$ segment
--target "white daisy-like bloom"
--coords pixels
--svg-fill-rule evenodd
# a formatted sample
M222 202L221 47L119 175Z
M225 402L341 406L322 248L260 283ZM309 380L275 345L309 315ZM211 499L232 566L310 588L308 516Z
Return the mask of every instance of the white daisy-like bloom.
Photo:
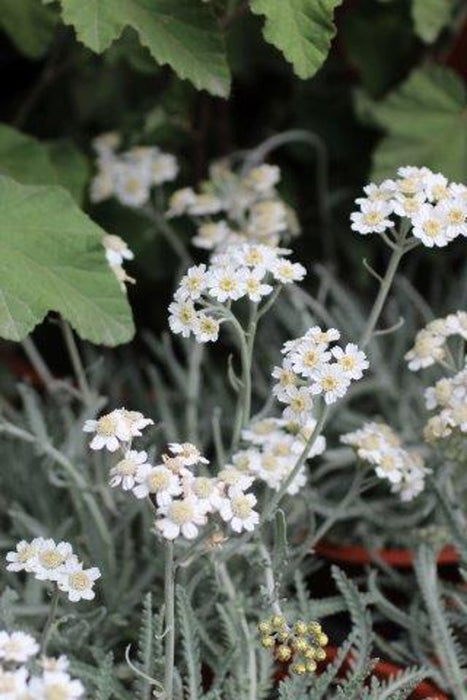
M322 394L324 399L325 403L329 405L335 403L338 399L343 397L346 393L350 384L350 378L348 374L338 363L323 365L317 372L312 381L310 389L312 394Z
M406 196L398 193L393 201L393 207L394 213L401 217L411 218L420 211L426 200L426 196L424 192L419 192L411 196Z
M216 195L208 193L203 193L199 194L195 194L195 199L187 208L188 213L193 216L205 216L219 213L223 208L223 203Z
M369 200L372 201L381 201L386 202L394 197L397 193L397 186L394 180L387 179L379 185L371 183L363 187L364 194L367 195L363 198L357 198L355 202L359 205Z
M425 189L429 202L437 202L445 199L449 197L449 186L448 179L440 173L431 173L431 172L424 177L425 184Z
M271 191L280 180L280 169L276 165L262 164L249 170L244 179L245 186L262 195L269 194Z
M193 324L193 333L197 342L201 343L214 342L218 340L220 328L220 321L205 313L201 312L196 314L196 317Z
M240 266L249 267L266 271L271 269L271 265L280 257L291 252L287 250L261 244L253 244L249 243L241 246L235 250L236 258Z
M37 579L44 581L58 581L65 570L67 564L77 561L70 543L64 541L57 543L52 539L46 539L41 542L34 562L32 571Z
M114 192L116 197L123 205L134 208L139 208L145 205L149 201L151 183L148 169L138 164L128 163L121 161L114 166Z
M155 495L158 505L162 506L166 505L172 501L174 497L179 496L182 492L182 487L180 477L164 464L153 467L147 463L139 467L134 478L137 485L133 489L134 496L139 499L145 498L151 494Z
M436 246L443 247L449 243L450 239L448 235L445 217L442 211L428 204L422 207L412 218L413 227L412 232L415 237L420 239L425 246L430 247Z
M27 669L23 667L13 670L5 670L0 665L0 700L18 700L21 698L28 698L28 686L27 688L28 673ZM36 696L33 696L35 700Z
M337 363L350 379L356 380L360 379L363 375L364 370L368 369L369 363L364 352L358 349L357 345L349 342L344 349L338 346L334 347L331 352Z
M239 451L232 455L232 463L235 468L240 471L250 473L255 473L259 469L261 460L261 454L259 450L252 448L248 448Z
M288 390L292 387L296 386L299 380L293 367L292 360L288 358L283 361L283 365L274 367L272 373L272 377L277 380L277 381L273 388L273 394L280 402L287 402L288 398Z
M141 451L130 450L125 453L124 458L117 463L110 471L110 486L114 488L120 486L125 491L132 490L135 485L135 481L137 472L140 467L152 467L147 462L147 452Z
M104 158L114 154L115 150L120 146L121 138L118 132L113 131L109 132L106 132L95 137L92 141L92 147L98 155Z
M327 345L316 342L310 338L305 338L289 355L291 366L296 373L305 378L315 376L324 365L328 362L331 357L331 353L327 349Z
M281 428L286 422L281 419L271 418L267 418L253 421L242 432L242 437L244 441L260 446L268 442L271 436L277 434Z
M120 411L127 430L131 438L135 437L139 437L143 434L140 432L150 425L154 424L153 420L146 417L139 411L132 411L122 408Z
M207 269L205 264L202 264L190 267L185 275L182 279L179 286L179 299L185 299L198 300L207 287L208 279Z
M40 547L43 542L43 538L35 538L30 542L23 540L17 543L15 550L7 553L6 558L7 563L6 570L14 572L25 571L31 573L34 569L36 560Z
M184 443L177 443L168 443L169 451L179 459L184 466L193 466L197 464L209 464L209 461L202 455L200 451L194 444L186 442Z
M113 195L114 189L114 181L112 164L105 163L101 165L99 170L93 178L92 177L89 193L90 201L97 204L108 199Z
M437 206L437 211L442 218L446 227L446 235L450 241L459 235L463 236L467 236L467 199L464 199L460 198L451 198L443 199Z
M162 517L156 521L156 526L164 538L169 540L173 540L180 536L180 535L189 540L195 539L199 533L199 527L206 523L206 516L197 499L193 496L188 496L184 498L172 501L168 504L160 507L159 511Z
M433 442L451 436L454 432L463 434L467 433L467 366L453 376L440 379L433 387L429 387L425 392L426 407L430 410L441 409L439 413L428 420L424 430L424 435L427 442Z
M217 222L206 222L201 224L198 228L197 235L192 240L193 244L199 248L206 250L211 250L220 247L228 241L231 237L233 232L226 221L222 220Z
M153 158L150 166L151 180L153 184L158 185L172 181L176 178L179 172L179 168L177 160L172 154L169 154L160 152L155 154Z
M309 418L313 409L313 398L312 393L309 387L301 387L291 386L284 395L282 402L287 403L287 405L283 412L284 419L289 420L293 420L302 423L306 422Z
M208 283L210 296L219 302L223 303L229 300L238 300L245 292L245 284L241 273L238 268L231 266L220 267L212 269L210 274Z
M30 635L21 631L16 631L9 633L5 631L0 631L0 662L9 663L7 662L25 663L39 652L39 646L34 638Z
M109 234L105 234L102 239L102 242L104 246L107 260L110 266L121 265L126 260L132 260L134 256L133 252L128 247L125 241L117 235Z
M89 433L96 433L90 443L90 448L94 450L99 450L104 448L111 452L117 451L122 443L130 442L131 436L129 425L121 409L117 409L102 416L96 420L86 420L83 427L83 431Z
M186 299L176 298L169 306L169 318L168 320L171 331L175 334L179 334L186 338L193 332L195 322L197 315L193 301L190 299Z
M272 264L270 269L275 280L276 280L283 284L288 284L303 280L306 275L306 269L299 263L294 263L286 259L278 258Z
M194 496L201 511L206 514L216 511L220 508L222 501L222 494L217 480L212 478L201 476L203 477L197 477L190 481L190 494Z
M448 315L443 321L443 331L446 336L457 335L461 336L465 340L467 340L467 312L460 310L456 312Z
M77 561L69 561L65 566L64 570L60 575L57 581L58 588L67 594L70 602L78 602L81 600L92 600L95 598L94 583L101 575L100 571L98 567L92 567L88 569L83 569L83 564Z
M377 476L383 479L387 479L392 484L400 483L403 477L404 463L404 456L402 450L399 448L386 448L381 454L375 468L375 472Z
M244 290L250 300L256 303L260 302L263 297L273 293L273 287L269 284L264 283L265 270L261 268L256 268L250 269L246 268L240 272Z
M166 213L166 217L169 218L185 214L188 210L196 201L196 195L193 189L188 187L176 191L169 197L169 208Z
M229 522L230 526L234 532L240 533L244 530L249 531L253 531L259 522L259 515L254 509L258 499L252 494L238 493L224 500L219 510L220 516L224 521Z
M73 700L84 697L85 690L83 684L78 680L71 678L68 673L61 671L45 671L41 677L35 677L31 679L28 690L31 697L35 700Z
M287 211L283 202L274 198L273 200L259 201L252 205L250 212L250 221L247 229L261 240L273 234L281 233L287 229Z
M62 654L58 657L41 657L39 663L41 667L44 671L67 671L69 664L69 660L67 656Z
M233 466L228 465L217 474L220 485L226 487L229 497L243 493L251 487L254 481L254 477L249 475Z
M408 363L408 368L413 371L417 371L433 365L443 360L446 355L444 345L446 336L424 329L417 334L413 348L405 354L405 358Z
M367 200L360 203L361 210L351 214L351 229L359 233L364 235L372 233L382 233L393 227L394 223L389 217L393 210L393 205L383 200Z

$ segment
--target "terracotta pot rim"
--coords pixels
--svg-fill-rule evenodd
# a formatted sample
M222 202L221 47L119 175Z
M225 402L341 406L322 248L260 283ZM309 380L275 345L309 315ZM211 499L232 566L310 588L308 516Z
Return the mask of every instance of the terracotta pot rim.
M374 550L370 550L360 545L338 545L325 540L316 545L314 549L315 553L326 558L343 563L359 565L369 564L379 559L396 568L409 568L413 566L413 561L414 555L412 550L401 548L386 548ZM451 545L446 545L440 551L438 558L438 564L445 565L459 563L459 554L455 547Z

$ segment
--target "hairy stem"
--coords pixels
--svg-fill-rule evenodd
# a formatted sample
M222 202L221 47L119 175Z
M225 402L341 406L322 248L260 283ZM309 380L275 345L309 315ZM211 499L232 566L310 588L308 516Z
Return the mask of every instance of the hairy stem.
M41 652L41 656L47 656L47 650L52 630L52 627L55 620L59 597L59 589L56 583L54 587L52 595L51 602L47 619L42 633L40 645Z
M175 612L174 589L175 568L174 567L174 546L172 541L166 541L165 546L164 597L165 603L165 625L166 629L165 648L165 669L164 678L165 700L173 700L174 663L175 647Z
M188 374L187 396L186 415L186 422L187 438L190 443L198 444L198 406L201 374L200 370L202 357L204 346L195 341L190 351Z
M278 598L274 573L271 557L269 551L264 543L260 539L259 544L259 549L260 553L263 558L263 562L265 573L265 585L267 594L274 614L282 616L282 612Z

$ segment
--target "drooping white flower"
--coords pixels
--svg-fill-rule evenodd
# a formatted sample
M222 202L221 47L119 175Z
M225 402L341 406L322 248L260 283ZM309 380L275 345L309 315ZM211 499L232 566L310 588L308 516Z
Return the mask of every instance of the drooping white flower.
M26 663L29 659L37 654L39 650L39 646L34 638L30 635L21 631L16 631L9 633L5 631L0 631L0 662L9 663L7 662Z
M135 480L138 469L142 466L150 466L147 462L147 453L144 451L140 451L130 450L125 453L124 458L117 463L110 471L110 486L113 487L121 486L124 491L133 489L135 485Z
M94 583L101 575L99 568L95 567L84 569L83 564L77 561L69 561L65 566L64 570L60 575L57 581L59 589L67 594L70 602L77 602L81 600L92 600L95 598Z
M102 242L104 246L107 260L111 266L120 265L126 260L132 260L134 256L133 252L128 247L125 241L117 235L105 234L102 239Z

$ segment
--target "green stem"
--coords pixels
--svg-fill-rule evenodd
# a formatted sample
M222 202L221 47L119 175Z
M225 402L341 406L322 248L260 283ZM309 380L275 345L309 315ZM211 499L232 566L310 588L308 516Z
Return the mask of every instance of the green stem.
M164 685L165 693L164 700L173 700L174 663L175 647L175 612L174 589L174 579L175 575L174 562L174 546L172 541L166 541L165 546L165 581L164 588L166 636L165 641L165 662Z
M198 405L199 399L201 374L200 369L204 346L196 342L194 342L189 359L186 414L186 423L187 437L189 442L196 444L198 443Z
M40 647L42 656L47 656L47 651L48 645L50 638L53 624L55 620L59 597L60 592L58 587L55 583L51 601L51 602L47 619L42 633Z
M368 344L372 337L377 323L388 295L401 259L407 250L405 243L408 231L408 226L403 226L397 237L397 243L392 248L392 252L386 272L380 283L379 291L372 308L366 325L359 342L359 347L363 349Z
M287 477L282 483L279 490L275 493L273 497L266 506L261 517L261 523L263 524L269 520L293 481L304 464L315 441L322 431L329 414L329 406L326 405L323 410L319 419L302 452L299 456L292 470Z
M91 396L91 392L79 351L70 326L68 322L61 319L60 320L61 327L65 342L70 358L71 363L85 404L89 406L92 401Z

